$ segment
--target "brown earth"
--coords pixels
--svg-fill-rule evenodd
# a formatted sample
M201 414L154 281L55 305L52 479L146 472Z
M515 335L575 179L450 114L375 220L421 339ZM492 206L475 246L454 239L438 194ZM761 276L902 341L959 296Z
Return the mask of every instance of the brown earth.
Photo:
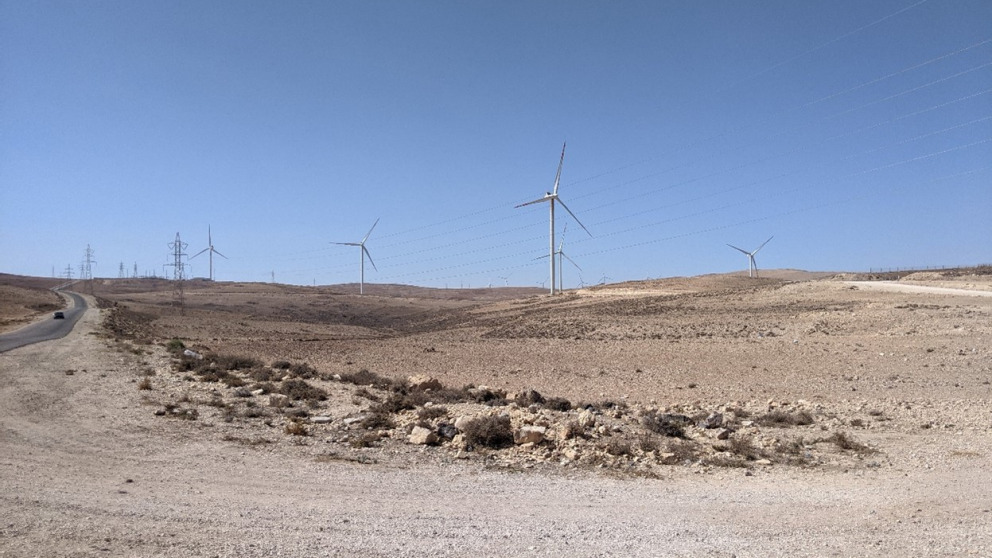
M142 280L102 281L92 287L105 309L89 312L70 338L0 354L0 492L0 555L447 555L635 555L794 556L989 555L992 549L992 487L985 481L992 451L992 299L969 294L884 292L788 270L753 280L735 274L668 279L591 288L552 298L504 288L456 292L379 286L362 298L337 288L199 282L187 284L185 315L172 306L169 284ZM407 435L417 424L432 430L457 418L508 415L515 429L529 425L548 429L545 441L502 449L475 447L458 438L430 447L408 443ZM485 392L510 398L492 407L470 398L465 390L420 392L396 385L362 386L342 381L364 370L387 379L427 374L450 388L485 384ZM298 381L325 390L328 398L272 407L273 395L252 394L262 374L277 391ZM977 272L907 277L905 283L992 291L992 275ZM216 366L180 372L163 346L177 338ZM402 393L414 408L388 412L392 426L363 427L360 421ZM685 416L686 439L670 439L649 429L650 418ZM567 400L573 411L533 404L526 389ZM724 442L700 421L719 413L729 434ZM218 355L236 355L245 361L217 379ZM794 425L768 420L770 416L811 418ZM594 422L576 430L583 408Z

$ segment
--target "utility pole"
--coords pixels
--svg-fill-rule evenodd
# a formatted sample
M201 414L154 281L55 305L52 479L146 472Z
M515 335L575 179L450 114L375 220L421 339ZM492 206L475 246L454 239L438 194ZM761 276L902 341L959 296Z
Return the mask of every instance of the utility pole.
M65 272L65 278L67 282L72 280L73 272L71 265L72 264L67 264Z
M123 260L122 262L121 260L119 268L119 273L118 278L123 280L126 276Z
M92 296L93 292L93 284L92 265L97 262L94 258L94 253L89 244L87 244L84 263L85 263L85 270L81 272L81 276L84 272L86 275L80 278L88 281L89 291Z
M179 233L177 231L175 241L169 244L173 259L173 263L165 265L174 267L173 276L173 304L179 307L180 311L180 315L185 315L184 286L184 263L183 258L187 256L185 250L188 244L181 241Z
M133 274L133 278L138 278L138 267L136 262L134 263Z

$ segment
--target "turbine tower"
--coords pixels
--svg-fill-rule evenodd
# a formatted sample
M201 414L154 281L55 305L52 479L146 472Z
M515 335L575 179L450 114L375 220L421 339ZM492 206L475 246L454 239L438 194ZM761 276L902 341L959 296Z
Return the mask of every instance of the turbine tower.
M375 271L377 269L365 244L379 220L378 218L360 243L348 242L332 242L332 244L352 246L356 246L360 247L360 274L360 294L364 294L364 261L367 256Z
M190 260L205 252L209 252L209 277L212 282L214 280L213 263L213 254L217 254L226 259L228 258L215 249L212 243L212 234L210 226L208 224L208 247L202 250L190 258Z
M563 250L564 238L567 231L567 223L563 230L558 249L554 254L558 256L558 288L559 292L564 292L563 277L563 273L564 265L563 258L566 259L581 272L581 267L568 256ZM541 256L536 259L542 259L549 256Z
M549 244L550 278L550 294L555 295L555 280L556 276L555 269L555 227L554 223L555 207L556 200L591 237L592 235L576 216L558 196L558 190L566 145L564 142L559 164L552 192L548 192L541 198L515 206L517 208L538 203L549 202L550 214L550 240Z
M770 237L756 249L750 252L729 244L726 245L744 254L748 257L749 269L749 277L757 277L758 270L754 256L759 251L774 237Z

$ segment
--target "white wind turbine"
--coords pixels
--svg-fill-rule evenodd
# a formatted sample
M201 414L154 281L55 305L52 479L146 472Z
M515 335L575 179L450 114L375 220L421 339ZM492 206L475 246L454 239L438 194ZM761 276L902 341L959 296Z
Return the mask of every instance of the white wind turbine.
M228 258L215 249L212 243L212 234L210 226L208 224L208 247L194 255L190 259L197 257L205 252L209 252L209 277L212 282L214 280L213 263L213 254L217 254L226 259Z
M550 280L550 294L555 295L555 237L554 213L556 200L560 204L591 237L592 235L576 216L558 196L558 191L565 150L565 143L563 143L563 147L552 193L548 192L541 198L515 206L517 208L538 203L549 202L550 212L550 240L549 244Z
M748 257L749 269L749 277L757 277L757 265L754 257L756 253L762 249L773 237L770 237L756 249L750 252L729 244L726 245L744 254Z
M379 220L378 218L360 243L348 242L331 242L334 244L360 247L360 266L361 272L360 279L360 294L364 294L364 261L367 256L375 271L377 269L365 244Z

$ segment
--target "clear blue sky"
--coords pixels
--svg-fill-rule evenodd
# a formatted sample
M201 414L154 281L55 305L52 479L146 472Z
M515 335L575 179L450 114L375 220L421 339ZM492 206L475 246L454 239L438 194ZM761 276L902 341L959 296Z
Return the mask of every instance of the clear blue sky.
M583 270L566 265L565 285L744 270L746 258L725 244L753 248L775 235L757 257L759 268L842 269L992 263L992 2L981 0L606 2L492 2L0 1L0 272L45 276L78 269L88 243L95 252L94 276L117 277L122 261L129 273L168 273L169 245L180 232L190 256L206 247L209 225L216 248L230 259L215 259L216 279L327 284L358 281L358 250L332 241L357 241L381 218L367 245L379 271L366 267L367 281L435 286L537 285L547 277L547 204L513 209L551 189L563 140L568 142L559 194L593 234L591 238L559 210L558 229L568 226L564 250ZM206 255L190 261L195 277L209 274Z

